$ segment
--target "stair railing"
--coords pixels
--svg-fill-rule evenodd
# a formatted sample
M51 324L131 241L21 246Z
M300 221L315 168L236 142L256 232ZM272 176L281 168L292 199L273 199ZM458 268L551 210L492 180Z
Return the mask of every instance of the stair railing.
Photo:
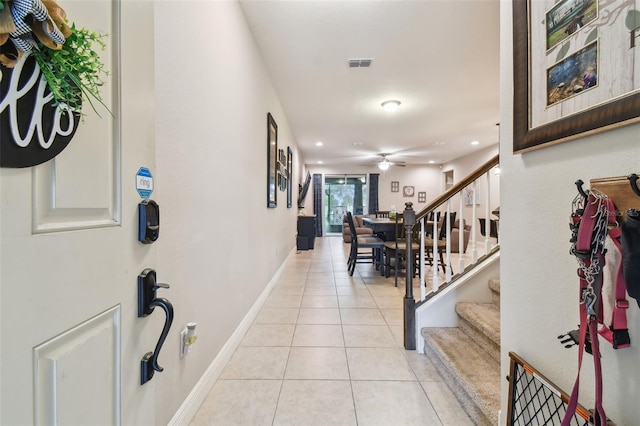
M418 212L413 212L412 203L405 204L404 218L412 217L415 213L415 222L409 223L405 222L408 249L412 246L413 227L419 227L419 266L420 292L418 302L414 300L413 284L414 270L412 261L406 261L406 281L404 311L404 345L406 349L415 349L415 308L473 269L486 258L499 250L499 234L491 234L491 196L492 174L498 175L499 155L497 154L439 196ZM452 218L454 212L458 223L458 237L457 274L453 272L452 264L453 260L451 238L454 220L443 221L446 226L444 230L444 242L438 238L441 234L438 217ZM482 202L484 198L484 242L479 249L476 236L480 222L478 216L478 204ZM465 248L465 233L469 231L468 243ZM427 257L427 241L432 255ZM439 272L439 265L445 270L442 277ZM466 225L466 216L470 215L470 225ZM479 196L481 187L485 193L483 198ZM499 184L499 180L493 179L493 184ZM407 259L411 259L411 253L407 252ZM427 272L428 263L432 268ZM429 224L428 218L434 218ZM494 208L494 215L499 215ZM428 233L432 237L427 240Z

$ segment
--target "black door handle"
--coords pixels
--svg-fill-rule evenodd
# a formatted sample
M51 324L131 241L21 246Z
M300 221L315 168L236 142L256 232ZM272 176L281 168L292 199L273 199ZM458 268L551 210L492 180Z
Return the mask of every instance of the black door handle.
M158 363L158 356L172 324L174 316L174 310L170 301L165 298L160 298L156 297L156 292L158 288L169 288L169 284L156 283L156 272L151 269L145 269L138 277L138 317L142 317L147 316L152 313L155 307L159 307L164 310L166 317L163 329L155 348L153 352L147 352L143 357L141 361L141 385L152 379L155 371L162 372L163 368Z

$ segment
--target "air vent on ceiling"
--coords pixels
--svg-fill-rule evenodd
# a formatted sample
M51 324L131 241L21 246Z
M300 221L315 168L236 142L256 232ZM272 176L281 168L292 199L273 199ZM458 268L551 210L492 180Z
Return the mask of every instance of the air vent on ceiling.
M350 59L348 60L349 66L350 68L363 67L370 67L371 63L372 63L372 59L368 58L364 58L366 59Z

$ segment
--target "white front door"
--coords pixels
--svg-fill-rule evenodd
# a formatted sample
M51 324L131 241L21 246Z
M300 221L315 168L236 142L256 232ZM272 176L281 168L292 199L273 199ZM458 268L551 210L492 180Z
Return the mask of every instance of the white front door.
M161 281L162 273L155 263L156 244L144 245L137 241L137 206L141 199L136 189L136 172L145 166L155 173L153 47L153 3L109 0L84 1L58 0L69 22L90 30L108 34L107 49L99 54L111 74L102 90L103 97L113 116L99 106L100 118L85 104L85 117L68 147L54 159L33 168L0 168L0 234L1 404L0 425L47 424L109 425L114 424L155 424L154 381L140 385L140 362L145 353L154 349L163 319L137 318L137 276L145 268L155 268ZM170 290L161 290L163 296L170 297ZM158 309L152 316L164 317Z

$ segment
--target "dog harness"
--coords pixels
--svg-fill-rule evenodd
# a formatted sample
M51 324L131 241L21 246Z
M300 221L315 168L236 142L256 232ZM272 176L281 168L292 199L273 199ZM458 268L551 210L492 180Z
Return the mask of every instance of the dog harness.
M626 310L629 304L626 298L626 288L622 272L622 265L618 268L615 280L614 303L610 325L598 329L598 324L604 324L603 315L602 287L603 283L603 267L605 263L605 241L608 234L616 248L621 251L620 240L620 228L616 224L616 211L612 201L606 195L592 189L588 194L583 193L574 199L571 218L572 242L571 253L578 260L578 274L580 283L579 298L580 323L578 347L578 372L565 415L561 426L569 426L577 407L579 390L579 380L585 346L590 344L594 362L595 378L595 406L593 412L593 423L598 426L607 426L607 419L602 403L602 374L598 335L603 336L616 349L631 346L627 327Z

